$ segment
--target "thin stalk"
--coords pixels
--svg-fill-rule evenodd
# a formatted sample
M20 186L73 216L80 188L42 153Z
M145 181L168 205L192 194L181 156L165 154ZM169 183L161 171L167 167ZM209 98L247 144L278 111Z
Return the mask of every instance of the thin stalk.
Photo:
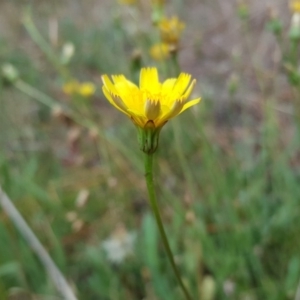
M145 166L145 175L150 202L158 227L163 243L165 249L175 275L182 290L187 300L193 300L189 293L182 281L179 271L174 260L174 257L169 244L164 228L159 209L157 202L157 199L154 187L153 176L153 154L145 154L145 160L144 158Z
M8 196L4 193L0 186L0 206L3 210L8 216L24 239L25 239L29 246L35 253L40 260L52 281L58 292L62 295L64 299L69 300L78 300L74 293L71 287L64 276L54 262L50 256L36 236L28 225L25 220L16 208L13 203Z

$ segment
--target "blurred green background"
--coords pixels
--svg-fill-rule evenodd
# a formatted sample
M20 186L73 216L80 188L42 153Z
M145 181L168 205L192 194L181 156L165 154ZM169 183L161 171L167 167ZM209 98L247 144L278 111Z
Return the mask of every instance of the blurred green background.
M143 155L138 148L135 128L130 121L111 106L102 94L100 75L105 74L124 74L136 82L141 66L157 66L163 79L169 77L170 58L155 61L148 52L151 46L160 41L158 28L152 23L159 13L168 16L177 15L185 24L178 50L179 64L182 71L192 74L198 81L192 98L202 95L201 103L168 123L161 132L160 143L155 162L156 183L161 210L170 242L185 283L195 299L208 300L218 299L263 300L300 299L300 92L299 51L300 31L299 12L283 0L259 1L166 0L159 11L153 2L142 0L130 5L110 0L64 1L0 1L0 66L2 70L0 85L0 183L73 287L79 299L121 300L126 299L164 300L183 299L171 270L149 207L143 173ZM0 208L0 299L61 299L40 262L4 212ZM93 83L97 90L89 96L65 92L65 84L75 81Z

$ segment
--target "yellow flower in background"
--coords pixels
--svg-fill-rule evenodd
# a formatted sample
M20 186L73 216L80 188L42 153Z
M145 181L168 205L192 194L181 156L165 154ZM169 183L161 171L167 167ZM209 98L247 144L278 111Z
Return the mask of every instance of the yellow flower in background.
M291 0L290 3L290 10L294 13L300 13L300 0Z
M200 102L201 98L192 100L188 100L196 82L190 74L182 73L176 78L170 78L161 83L159 79L157 68L141 68L139 87L130 81L123 75L112 75L112 82L107 74L102 76L103 88L103 92L109 102L119 110L128 116L132 120L134 124L143 129L150 127L154 129L159 129L170 119L178 115L190 107Z
M85 82L81 83L76 80L72 80L63 85L63 92L68 95L79 95L83 97L89 97L93 95L94 95L96 89L94 84L89 82Z
M89 82L84 82L86 83L82 83L79 87L78 90L78 94L79 94L84 97L89 97L93 95L94 95L96 89L94 84Z
M181 34L185 27L185 23L179 20L178 16L174 16L170 19L164 18L158 24L161 36L162 41L169 44L174 45L178 44Z
M154 45L150 48L149 52L150 56L155 60L160 61L167 59L168 57L169 59L170 53L169 45L164 43L159 43Z

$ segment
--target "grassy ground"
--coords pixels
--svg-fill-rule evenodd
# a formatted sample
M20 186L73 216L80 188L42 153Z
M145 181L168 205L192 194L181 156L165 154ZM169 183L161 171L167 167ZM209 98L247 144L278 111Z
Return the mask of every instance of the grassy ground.
M146 1L132 7L110 2L89 0L84 6L80 1L66 1L50 5L47 1L31 1L31 7L8 1L0 4L0 61L2 66L8 62L18 69L20 79L12 82L3 77L0 83L0 183L69 281L80 299L138 299L157 300L182 299L182 295L173 276L148 204L143 174L143 155L138 149L135 127L105 100L101 91L100 74L122 73L136 81L138 73L137 65L156 65L166 78L170 61L154 62L148 54L149 47L159 39L157 29L151 25L151 5ZM187 24L182 36L179 57L180 68L198 78L194 96L201 95L203 99L200 104L168 123L162 131L155 163L156 181L160 205L169 239L184 280L195 299L207 300L220 299L263 300L300 299L300 269L299 100L298 41L289 37L291 14L285 1L253 1L236 3L232 1L177 1L166 3L166 15L178 14ZM4 212L0 210L0 299L60 299L44 269ZM88 99L64 94L62 84L72 78L96 83L96 94ZM63 45L69 41L75 45L75 53L70 62L63 64L61 58ZM282 34L278 39L272 30L279 19L282 24ZM61 107L73 111L70 118L61 112Z

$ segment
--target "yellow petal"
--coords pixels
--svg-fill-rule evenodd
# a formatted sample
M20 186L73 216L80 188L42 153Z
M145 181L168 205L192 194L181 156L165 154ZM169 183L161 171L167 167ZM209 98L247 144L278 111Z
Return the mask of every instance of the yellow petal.
M104 87L103 85L102 90L104 94L111 104L117 108L119 110L125 114L129 116L129 115L120 105L120 103L117 104L115 100L116 100L116 98L114 99L105 86Z
M199 103L201 100L201 98L198 98L187 102L183 107L179 114L180 114L184 111L190 107L195 105Z
M102 81L107 90L111 93L117 95L115 94L119 94L118 93L114 85L107 75L103 75L102 77L101 75Z
M150 91L154 93L158 93L161 85L159 81L158 72L156 68L142 68L141 72L140 73L140 89Z
M133 120L135 121L135 123L141 127L145 127L144 126L148 120L147 119L143 114L140 114L140 112L136 110L132 109L128 109L128 112Z
M155 125L158 127L165 123L165 122L179 114L183 107L184 107L184 103L180 100L178 100L173 103L172 107L165 110L165 108L164 107L165 114L160 117Z
M116 88L118 92L118 94L127 108L133 108L139 110L142 114L144 111L144 103L141 98L142 98L142 95L139 89L134 85L129 84L126 82L120 82L116 84Z
M127 79L126 78L124 75L112 75L112 78L115 84L116 89L119 83L120 84L125 84L130 87L133 87L138 89L138 87L132 82Z
M182 97L182 99L186 100L190 95L196 83L196 79L194 79L191 83Z
M183 105L184 105L182 101L175 101L173 105L171 110L169 111L168 115L168 119L172 118L179 114L179 113L183 107Z
M191 78L191 75L185 73L181 73L178 78L173 88L173 92L181 96L186 90Z
M123 75L113 75L111 76L115 85L117 83L119 82L122 82L127 80L125 76Z
M177 80L176 78L170 78L172 79L168 79L163 82L162 87L162 93L163 95L167 94L171 92Z
M131 118L136 125L142 128L144 127L147 122L148 121L140 117L136 116L132 116Z
M140 117L144 117L146 116L139 111L133 108L128 108L128 114L129 112L131 116L132 115Z

